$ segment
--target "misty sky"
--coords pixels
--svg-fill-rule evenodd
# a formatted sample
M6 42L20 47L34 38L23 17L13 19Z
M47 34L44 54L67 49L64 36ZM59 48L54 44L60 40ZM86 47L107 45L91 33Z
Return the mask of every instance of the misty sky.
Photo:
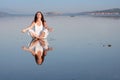
M14 13L35 13L37 11L47 12L51 11L60 12L74 12L72 13L77 12L87 11L100 10L114 8L120 8L120 0L0 0L0 11L4 11Z

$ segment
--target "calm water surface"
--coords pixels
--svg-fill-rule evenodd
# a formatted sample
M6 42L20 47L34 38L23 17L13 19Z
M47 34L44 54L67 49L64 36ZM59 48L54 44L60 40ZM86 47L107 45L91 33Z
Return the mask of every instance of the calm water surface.
M36 64L34 56L29 52L22 49L23 46L28 46L32 40L30 36L26 33L25 34L21 33L21 30L31 24L32 19L33 21L33 16L29 17L12 17L0 18L0 28L1 26L0 33L0 65L0 80L120 80L120 36L119 38L120 30L120 19L108 18L83 17L68 17L70 16L62 17L46 17L46 18L48 25L54 28L54 32L50 33L50 34L47 39L49 45L53 50L48 51L46 55L42 64L40 65Z

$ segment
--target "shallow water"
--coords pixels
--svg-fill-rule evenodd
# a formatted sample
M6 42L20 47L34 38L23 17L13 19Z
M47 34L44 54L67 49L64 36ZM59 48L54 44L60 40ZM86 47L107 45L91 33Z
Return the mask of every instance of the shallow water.
M37 65L33 56L31 53L22 49L23 46L28 46L32 39L25 32L25 34L21 33L21 30L31 24L32 19L33 21L33 16L28 16L26 17L12 17L0 18L0 22L1 26L0 33L1 38L0 43L0 52L1 50L0 57L0 80L9 80L7 79L16 80L41 80L39 79L46 80L98 80L120 80L120 49L120 36L119 38L120 30L120 19L109 18L87 17L80 16L72 17L66 16L46 17L46 18L48 25L54 28L54 32L50 33L47 39L49 44L49 46L53 48L53 50L47 52L47 54L45 57L44 61L41 65Z

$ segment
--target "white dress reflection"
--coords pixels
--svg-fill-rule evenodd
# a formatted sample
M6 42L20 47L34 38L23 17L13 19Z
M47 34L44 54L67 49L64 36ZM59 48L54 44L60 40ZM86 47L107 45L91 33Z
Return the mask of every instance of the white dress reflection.
M53 49L54 48L50 47L49 46L47 39L33 39L29 45L28 47L24 46L22 48L24 49L22 50L29 51L35 58L36 63L41 65L43 63L44 59L44 58L46 55L48 51L53 50Z

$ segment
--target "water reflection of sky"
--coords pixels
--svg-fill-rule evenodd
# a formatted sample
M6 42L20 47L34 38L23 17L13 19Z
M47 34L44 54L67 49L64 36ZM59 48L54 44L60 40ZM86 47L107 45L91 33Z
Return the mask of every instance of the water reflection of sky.
M33 56L27 52L21 49L23 45L27 45L31 41L31 37L30 37L26 34L21 33L21 29L29 25L32 19L32 17L16 17L14 18L8 18L0 19L1 28L0 31L1 40L0 45L0 51L1 49L0 58L0 67L1 65L0 72L0 79L3 80L14 79L18 80L25 79L33 80L33 79L37 80L42 79L47 80L51 79L56 80L105 80L119 80L120 78L120 65L119 60L120 54L119 46L120 48L120 40L119 35L120 29L119 24L120 26L120 21L118 18L117 20L113 19L102 18L82 17L72 17L74 18L68 17L47 17L47 20L49 25L54 27L55 31L49 35L48 40L49 44L54 48L54 50L49 52L48 53L43 64L39 66L35 64L35 62ZM111 44L111 47L107 46Z

